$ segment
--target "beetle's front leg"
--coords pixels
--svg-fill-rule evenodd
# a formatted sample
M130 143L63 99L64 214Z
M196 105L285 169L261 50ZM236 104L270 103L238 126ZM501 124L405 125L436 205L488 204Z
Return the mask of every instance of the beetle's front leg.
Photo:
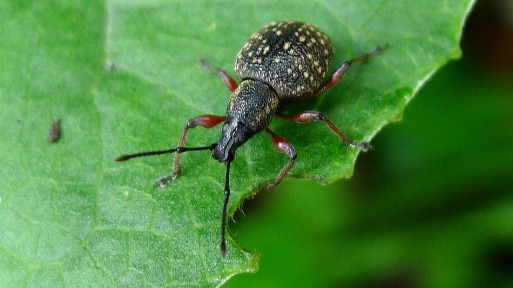
M206 114L190 119L185 126L182 131L178 147L185 147L185 144L188 130L195 127L200 126L208 129L216 126L222 122L226 120L226 116L221 116ZM174 169L172 173L159 178L153 184L153 186L158 186L165 187L168 183L176 178L182 171L180 166L180 162L181 152L177 151L175 155L174 164Z

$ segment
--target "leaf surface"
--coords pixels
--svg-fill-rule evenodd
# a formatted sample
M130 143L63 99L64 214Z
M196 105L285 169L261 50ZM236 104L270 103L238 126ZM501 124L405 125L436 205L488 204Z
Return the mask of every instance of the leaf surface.
M172 156L151 157L118 164L113 160L120 154L175 147L186 120L204 113L223 115L230 94L219 80L197 67L197 59L202 58L234 75L232 68L236 54L252 33L273 20L294 19L312 23L329 34L336 48L335 64L354 57L384 43L390 45L385 53L352 67L341 83L317 99L301 104L298 109L320 110L352 139L369 141L386 123L400 119L403 108L428 77L449 60L460 56L459 39L463 23L473 1L371 1L314 1L309 3L252 1L12 1L0 11L0 66L4 72L0 74L0 157L2 164L0 179L0 277L7 286L179 286L218 286L234 274L257 270L259 255L242 251L230 237L227 259L221 260L219 253L220 216L223 198L224 166L210 159L209 152L191 153L182 157L183 174L164 189L152 189L153 180L172 171ZM341 144L337 137L322 124L299 125L276 119L270 128L293 143L299 157L290 175L328 182L351 175L358 152ZM240 148L232 166L230 214L247 198L273 179L287 161L286 155L276 153L266 135L260 134ZM188 146L207 145L218 140L220 128L210 130L192 129L188 138ZM53 120L59 118L62 126L61 139L55 143L47 143L47 134Z

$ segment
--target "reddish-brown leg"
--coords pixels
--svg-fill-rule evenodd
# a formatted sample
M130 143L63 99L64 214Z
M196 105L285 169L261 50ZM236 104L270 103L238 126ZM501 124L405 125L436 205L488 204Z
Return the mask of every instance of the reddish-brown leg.
M216 126L227 119L225 116L221 116L206 114L208 115L203 115L190 119L185 126L182 131L178 147L184 147L185 145L187 133L190 128L194 128L200 126L206 128L212 128ZM180 160L181 153L176 151L174 162L174 168L173 173L169 174L158 179L154 182L154 186L160 185L161 187L165 187L167 183L176 178L179 173L181 173Z
M238 85L234 79L230 76L223 70L219 68L211 66L209 63L204 60L200 60L198 64L210 72L219 76L227 88L232 92L238 87Z
M331 75L325 85L318 90L312 97L313 99L321 94L326 90L335 85L339 82L349 68L354 63L362 62L366 60L370 57L374 55L382 53L386 46L387 45L381 46L376 47L373 51L363 54L356 58L349 60L344 61Z
M281 153L285 153L289 158L289 162L281 171L278 175L274 183L267 184L267 189L271 190L275 188L279 184L289 171L292 167L297 157L297 153L291 144L284 138L273 133L270 129L266 128L265 131L270 137L273 143L274 148Z
M321 121L325 123L333 132L337 134L340 139L347 145L352 147L356 147L366 151L370 149L370 145L366 142L362 142L352 141L341 132L333 123L333 122L326 117L322 114L318 112L310 111L304 111L296 114L292 115L277 114L279 117L299 123L303 124L312 122L313 121Z

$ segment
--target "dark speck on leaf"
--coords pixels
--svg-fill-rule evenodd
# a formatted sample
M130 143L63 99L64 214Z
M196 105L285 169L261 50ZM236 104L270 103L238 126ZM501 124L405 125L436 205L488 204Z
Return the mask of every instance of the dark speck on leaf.
M59 140L61 132L60 123L59 119L57 119L53 121L49 131L48 134L48 142L53 143L57 142Z

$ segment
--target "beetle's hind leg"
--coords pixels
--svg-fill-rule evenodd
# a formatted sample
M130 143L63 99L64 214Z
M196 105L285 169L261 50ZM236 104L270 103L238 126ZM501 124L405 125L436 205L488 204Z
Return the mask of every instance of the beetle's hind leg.
M201 59L197 62L201 67L205 69L211 73L218 75L221 79L225 85L231 92L235 91L235 90L238 86L237 82L223 70L217 67L212 66L205 60Z
M310 111L304 111L296 114L292 115L277 114L279 117L299 123L303 124L312 122L313 121L321 121L325 123L341 140L343 142L347 145L352 147L359 148L363 151L366 151L372 148L367 142L360 142L351 140L336 127L331 120L330 120L320 112Z
M382 53L388 46L387 44L378 46L373 50L369 52L363 54L356 58L344 61L342 63L331 75L325 85L320 88L311 98L315 98L331 87L336 85L342 78L346 72L351 66L352 64L362 62L375 55Z

